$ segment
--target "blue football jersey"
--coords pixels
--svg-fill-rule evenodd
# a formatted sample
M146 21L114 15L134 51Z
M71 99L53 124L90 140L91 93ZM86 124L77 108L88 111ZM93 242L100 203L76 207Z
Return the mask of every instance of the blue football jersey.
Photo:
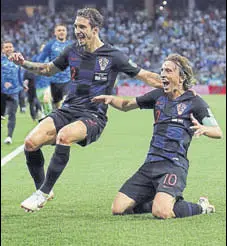
M12 62L4 55L2 55L1 58L1 92L7 94L12 94L17 93L23 89L22 79L21 74L21 67L17 65ZM3 85L7 82L8 82L12 84L12 87L11 85L8 89Z
M73 43L72 41L68 40L64 42L58 41L57 39L53 39L47 43L39 57L39 61L42 62L46 62L44 61L48 58L49 62L53 60L61 54L66 47ZM70 70L69 68L61 72L57 73L51 77L50 82L53 83L65 83L70 81Z
M50 79L52 78L45 76L35 75L35 87L38 89L45 88L49 86L50 84ZM32 61L35 62L41 62L40 59L41 54L39 54L34 56L33 55ZM44 62L48 62L49 60L48 56L44 61Z

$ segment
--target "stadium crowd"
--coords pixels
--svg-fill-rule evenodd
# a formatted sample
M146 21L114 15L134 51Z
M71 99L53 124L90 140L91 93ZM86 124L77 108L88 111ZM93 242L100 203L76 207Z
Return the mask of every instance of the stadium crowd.
M179 53L190 58L193 62L193 66L197 81L201 84L212 83L217 84L226 84L226 35L226 10L210 9L203 11L197 10L189 16L175 14L167 11L157 15L153 22L144 11L138 11L130 12L123 9L116 11L112 14L103 9L103 12L106 16L106 22L104 27L101 32L102 39L111 43L124 52L129 55L132 60L144 68L157 72L163 59L171 53ZM9 40L13 42L17 50L23 53L27 58L31 58L34 54L38 53L39 46L53 37L53 29L56 23L66 23L68 30L68 38L74 40L73 27L73 23L75 16L75 9L70 6L63 11L54 15L44 9L35 11L33 16L24 21L20 21L16 23L2 23L1 40Z

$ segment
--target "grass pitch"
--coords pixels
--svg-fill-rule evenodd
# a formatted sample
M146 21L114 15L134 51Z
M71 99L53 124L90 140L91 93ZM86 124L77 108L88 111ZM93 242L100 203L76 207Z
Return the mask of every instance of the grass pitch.
M117 246L178 245L192 246L199 245L209 246L225 245L226 235L226 178L225 151L226 143L225 138L218 140L202 137L193 141L189 150L190 165L187 186L184 193L185 200L196 202L201 195L208 196L210 200L216 207L216 213L211 215L202 215L181 219L159 220L153 218L151 214L141 215L111 216L111 203L121 185L137 170L144 160L149 146L149 142L152 134L153 114L152 110L137 110L125 113L110 108L108 113L109 122L100 139L96 142L85 148L74 145L71 149L70 161L54 188L55 199L47 203L43 209L33 214L25 213L20 207L20 202L29 196L34 190L33 182L28 173L23 152L17 156L3 167L1 175L2 180L1 187L1 223L2 228L1 239L3 246L46 246L50 245L57 246ZM1 158L23 143L24 137L35 124L30 120L29 116L18 113L13 145L9 146L1 144ZM205 96L225 135L225 127L226 121L225 105L226 96ZM55 147L48 146L43 148L46 160L46 168ZM6 122L3 123L1 142L3 142L6 132Z

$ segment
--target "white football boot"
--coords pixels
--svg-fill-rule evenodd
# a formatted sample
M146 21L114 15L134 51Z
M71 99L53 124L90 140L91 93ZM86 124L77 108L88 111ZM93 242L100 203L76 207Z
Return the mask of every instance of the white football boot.
M206 197L200 197L198 203L196 204L199 204L202 208L202 214L207 214L216 212L215 211L215 207L209 203L208 198Z
M52 189L48 195L47 200L48 201L49 201L53 199L54 197L54 193Z
M5 144L12 144L12 138L11 137L7 137L4 141Z
M40 210L46 203L48 199L48 195L43 193L42 191L38 190L35 192L29 197L21 203L21 208L24 208L26 212L32 212Z

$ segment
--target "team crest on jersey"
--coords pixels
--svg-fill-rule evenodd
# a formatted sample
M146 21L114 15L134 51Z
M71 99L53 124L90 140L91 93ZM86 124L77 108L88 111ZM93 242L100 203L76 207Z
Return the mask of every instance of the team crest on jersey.
M177 109L178 115L182 115L185 110L187 107L187 105L183 103L181 103L177 105Z
M109 63L109 59L108 59L105 57L100 57L98 58L99 64L101 71L104 71Z

